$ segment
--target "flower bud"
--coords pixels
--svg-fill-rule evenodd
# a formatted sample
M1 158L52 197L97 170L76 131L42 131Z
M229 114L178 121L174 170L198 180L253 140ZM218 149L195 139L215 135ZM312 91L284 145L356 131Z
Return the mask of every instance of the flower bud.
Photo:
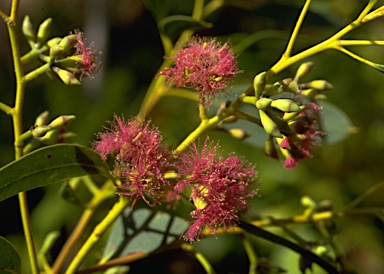
M256 98L260 98L261 95L264 90L264 89L266 85L266 72L261 72L261 73L255 76L253 84Z
M251 136L243 129L239 129L237 128L235 129L231 129L227 130L227 133L232 137L236 139L241 141Z
M203 209L207 206L207 202L203 199L199 197L192 195L193 202L197 210L198 209ZM208 189L203 186L200 186L199 189L200 194L204 196L207 196L208 193ZM199 194L198 196L200 196Z
M41 125L43 126L32 127L30 131L32 136L35 137L40 137L47 133L50 129L51 131L51 127L46 125Z
M52 69L66 85L80 85L81 83L75 76L75 75L68 71L60 68L58 67L53 67Z
M264 147L264 151L266 155L273 158L278 159L278 155L273 138L272 136L269 136L267 140L265 142Z
M77 35L75 34L71 34L66 36L60 41L59 45L62 47L63 47L63 52L66 52L73 48L76 45L77 41Z
M52 61L56 58L60 56L61 54L62 56L63 51L63 47L58 44L56 44L51 47L50 46L50 50L49 54Z
M302 64L301 64L298 69L294 78L295 81L297 81L301 78L307 75L311 70L313 66L313 62L307 62Z
M62 115L52 121L49 125L51 128L52 129L58 128L61 127L66 126L75 119L76 119L76 116L72 115Z
M82 56L78 55L74 55L67 57L63 59L59 60L56 62L54 63L60 65L60 67L68 69L69 68L73 68L77 66L78 64L82 62Z
M24 146L23 151L24 155L25 155L38 148L42 146L43 145L40 139L41 138L33 138L29 143Z
M36 36L34 28L29 16L27 14L24 18L22 25L22 31L26 39L30 45L32 47L33 47L36 40Z
M283 90L281 83L277 82L275 83L269 87L265 92L264 90L264 95L267 96L271 96L279 94L284 91Z
M52 23L52 18L47 18L47 19L43 21L40 25L38 29L37 35L37 39L36 44L37 42L37 47L40 48L47 40L50 34Z
M50 47L53 47L51 46L55 45L59 44L62 39L61 37L54 37L47 41L47 45Z
M291 81L287 87L285 91L290 92L295 94L298 93L299 89L298 82L296 81Z
M256 101L256 107L260 110L264 110L268 109L271 105L271 104L273 101L272 99L268 98L260 98L260 99Z
M302 87L306 89L310 89L310 88L322 91L326 90L330 90L333 89L333 85L328 82L324 80L315 80L308 83L303 84Z
M43 112L37 116L37 117L34 124L35 126L39 126L46 125L48 122L49 111L45 111Z
M297 112L301 111L300 106L294 101L290 99L278 99L273 101L272 101L271 105L272 107L282 111L285 112Z
M282 137L282 135L279 130L276 124L268 115L265 111L261 110L259 110L259 112L261 123L263 127L266 132L267 133L275 137Z

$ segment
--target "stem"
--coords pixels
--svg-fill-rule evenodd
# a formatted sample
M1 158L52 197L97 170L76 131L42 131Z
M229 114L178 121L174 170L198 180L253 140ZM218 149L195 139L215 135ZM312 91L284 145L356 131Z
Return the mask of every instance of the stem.
M47 63L36 69L32 71L25 75L23 79L26 83L33 80L42 74L50 70L50 64Z
M282 57L284 59L288 59L291 55L293 47L299 32L304 20L307 13L312 0L306 0L306 1L299 17L297 21L294 29L291 36L286 49Z
M21 61L20 49L16 26L16 23L19 6L19 0L12 0L11 14L7 23L13 59L16 82L16 92L15 105L13 109L12 116L14 128L14 137L16 141L22 133L22 115L24 98L25 84L23 80L24 70ZM23 227L31 266L31 273L36 274L39 272L37 256L34 244L32 231L30 221L30 217L28 207L27 196L25 192L20 192L18 196L19 200L20 210ZM23 156L23 146L15 146L15 158L16 160Z
M69 258L73 252L73 248L80 242L85 230L92 218L96 212L96 210L101 203L113 195L115 191L113 187L111 189L111 182L107 181L99 191L97 195L94 195L90 202L88 204L85 211L83 213L75 228L68 239L66 241L54 263L52 267L52 273L59 273L64 264L67 259L67 262Z
M150 85L140 108L138 116L138 120L144 120L145 116L149 114L153 108L157 103L164 95L166 93L167 89L164 77L160 76L153 79ZM183 48L193 34L194 32L190 30L183 31L172 50L169 52L176 52L180 49ZM200 21L203 13L204 4L204 0L195 0L192 14L192 18ZM159 70L160 71L165 68L171 66L172 62L170 59L166 59L161 66ZM167 52L169 46L167 40L166 42ZM165 38L162 38L163 43Z
M11 115L12 115L13 112L13 108L1 102L0 103L0 110L4 111L6 114Z
M190 244L185 243L181 245L181 248L185 251L187 251L193 254L196 259L197 259L204 269L207 274L212 274L216 273L214 269L207 259L207 258L203 257L205 256L199 252Z
M78 252L65 273L67 274L71 274L76 272L78 268L94 245L96 244L112 223L117 219L128 204L129 200L122 196L121 195L119 200L113 207L107 215L94 229L92 233L84 244Z
M334 48L340 51L354 59L363 63L374 68L377 68L375 63L372 62L355 54L352 52L340 46L335 46Z

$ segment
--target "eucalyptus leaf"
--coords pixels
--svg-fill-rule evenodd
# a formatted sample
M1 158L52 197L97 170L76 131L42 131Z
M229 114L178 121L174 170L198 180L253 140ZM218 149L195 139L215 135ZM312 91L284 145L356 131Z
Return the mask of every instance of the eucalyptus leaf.
M113 257L121 257L133 252L144 252L148 253L154 251L164 245L169 244L178 239L187 226L187 222L181 218L177 217L165 212L157 211L152 211L147 208L143 208L135 209L127 208L115 223L109 236L106 247L105 246L103 257L109 259Z
M15 274L17 273L21 273L21 259L19 254L17 251L9 241L2 237L0 237L0 274L11 273Z
M70 144L60 144L46 147L36 150L5 166L0 169L0 201L4 200L23 191L25 191L50 184L64 181L71 178L94 174L100 174L109 177L108 167L104 161L102 161L99 154L91 149L83 146Z

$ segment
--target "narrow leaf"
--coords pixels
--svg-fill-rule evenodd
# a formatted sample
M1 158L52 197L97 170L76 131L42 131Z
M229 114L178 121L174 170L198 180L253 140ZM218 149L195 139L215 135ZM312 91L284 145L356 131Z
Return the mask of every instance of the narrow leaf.
M50 184L64 181L71 178L94 174L100 174L108 177L108 167L105 162L101 160L99 154L89 148L83 146L70 144L60 144L41 148L5 166L0 169L0 201L4 200L20 192L25 191Z

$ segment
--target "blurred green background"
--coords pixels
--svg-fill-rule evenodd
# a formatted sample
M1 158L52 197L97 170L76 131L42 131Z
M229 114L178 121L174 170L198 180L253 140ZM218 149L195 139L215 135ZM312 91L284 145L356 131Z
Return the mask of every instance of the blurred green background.
M155 20L142 2L137 0L51 1L21 1L20 22L27 13L36 26L49 16L53 18L52 36L63 36L76 29L84 30L87 43L95 42L95 48L103 52L99 59L103 64L95 79L85 79L81 87L70 87L44 76L28 84L26 93L24 123L26 129L31 127L37 115L49 109L51 119L63 114L74 114L77 118L69 127L78 135L70 141L88 146L108 120L112 120L114 114L130 117L136 114L149 84L163 60L164 55ZM324 145L314 151L314 158L301 163L294 170L285 170L280 163L264 156L262 149L233 139L220 132L211 132L211 139L218 140L225 151L235 151L257 165L259 171L260 195L251 206L257 215L284 217L303 213L300 198L305 194L316 201L331 200L335 208L339 209L371 186L383 181L384 123L384 79L383 74L335 51L328 51L303 61L311 61L315 63L313 70L304 80L325 79L333 84L334 90L327 92L328 100L346 113L351 122L350 129L353 134L338 142ZM271 67L281 56L301 7L304 1L288 0L242 0L221 8L206 20L213 23L213 28L198 31L199 36L217 36L220 41L230 40L235 47L251 34L255 38L252 44L239 52L238 67L245 72L236 77L228 96L242 85L249 85L256 74ZM377 217L347 217L336 221L334 231L337 236L337 242L358 273L384 273L384 225ZM358 0L314 0L295 47L295 53L325 39L353 20L368 1ZM41 189L30 191L30 205L38 246L48 231L60 230L64 236L70 232L81 212L81 208L59 199L58 186L54 185ZM166 141L174 147L198 124L198 110L195 103L178 98L163 98L150 115L153 122L161 131ZM218 273L245 273L247 268L247 259L238 238L229 236L219 236L201 241L197 246L212 260ZM8 38L5 24L0 24L0 101L12 105L14 98L14 77ZM0 235L6 236L21 250L23 243L17 198L11 198L0 203ZM272 264L280 266L290 273L298 273L298 256L289 250L272 245L262 240L254 239L258 254L269 258ZM13 160L12 120L5 113L0 113L0 167ZM382 18L349 34L344 38L363 39L384 39ZM179 1L166 0L161 13L190 15L193 4L192 0ZM355 47L353 51L377 63L384 63L384 49L379 47ZM319 237L308 224L294 227L306 240L315 240ZM383 191L372 196L363 206L383 206ZM278 79L293 76L297 68L297 64L279 74ZM262 143L264 136L251 136L255 143ZM28 50L26 41L21 37L22 53ZM0 9L9 11L9 4L1 1ZM314 273L324 273L316 267Z

